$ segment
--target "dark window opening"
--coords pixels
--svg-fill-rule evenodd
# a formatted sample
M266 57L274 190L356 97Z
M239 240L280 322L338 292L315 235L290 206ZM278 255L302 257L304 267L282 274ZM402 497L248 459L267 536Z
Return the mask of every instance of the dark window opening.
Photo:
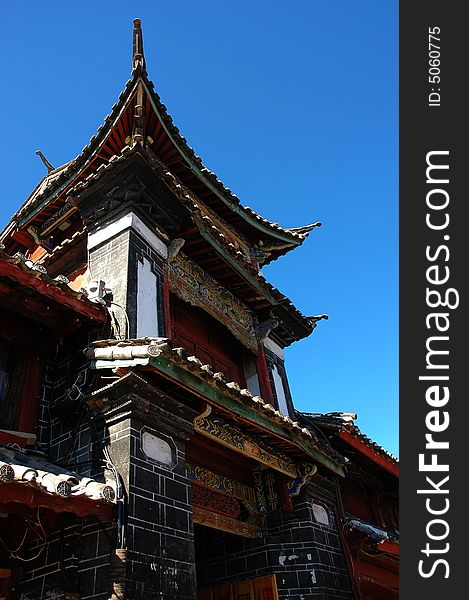
M21 377L19 361L13 344L0 339L0 428L12 430L16 428L17 423L18 403L18 394L19 382Z

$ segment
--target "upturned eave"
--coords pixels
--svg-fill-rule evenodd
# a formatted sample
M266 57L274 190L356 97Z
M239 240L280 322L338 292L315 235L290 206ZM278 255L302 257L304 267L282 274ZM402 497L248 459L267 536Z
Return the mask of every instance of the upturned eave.
M132 145L137 138L142 145L149 143L164 162L179 171L175 174L185 178L184 184L190 187L197 181L203 184L204 198L200 199L214 210L223 212L220 216L231 226L238 230L262 251L262 246L268 248L262 263L267 264L292 249L301 245L310 232L318 223L298 228L285 228L262 217L250 208L242 205L238 197L229 190L203 163L178 130L148 77L141 43L141 51L134 56L132 75L103 124L76 158L47 174L12 218L0 236L1 240L9 240L14 230L26 230L31 227L40 226L44 208L60 207L69 188L94 171L102 164L110 160L111 155L118 154L126 144ZM144 140L135 134L135 114L138 102L152 114L145 114ZM150 135L155 135L156 130L161 138L153 140ZM137 34L142 39L140 25Z

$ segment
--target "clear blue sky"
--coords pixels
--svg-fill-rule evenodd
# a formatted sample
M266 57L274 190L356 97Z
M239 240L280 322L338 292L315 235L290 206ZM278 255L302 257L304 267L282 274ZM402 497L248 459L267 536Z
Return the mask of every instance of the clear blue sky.
M211 170L247 204L267 218L286 226L298 226L319 220L324 226L313 231L303 246L266 268L263 274L308 315L329 313L329 321L321 321L311 337L286 350L287 368L296 407L309 412L356 411L360 428L394 454L398 453L398 25L398 0L308 0L284 1L208 0L167 2L143 0L132 7L129 1L34 2L30 1L2 3L1 70L2 143L0 224L2 228L45 172L35 151L38 147L56 167L78 154L111 109L130 74L132 18L142 19L147 69L178 128Z

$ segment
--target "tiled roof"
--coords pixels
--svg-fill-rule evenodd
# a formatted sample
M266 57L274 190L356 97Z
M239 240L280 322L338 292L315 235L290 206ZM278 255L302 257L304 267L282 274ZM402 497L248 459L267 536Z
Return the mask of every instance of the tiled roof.
M186 140L175 125L165 106L161 101L159 96L154 89L154 84L149 80L145 70L142 74L142 78L169 132L183 152L195 166L204 179L208 180L228 204L237 207L248 217L252 218L260 224L268 228L292 239L292 246L300 245L308 235L314 225L297 228L285 228L276 223L264 218L248 206L243 206L239 198L219 180L217 176L204 165L201 159L188 144Z
M129 366L141 364L148 364L152 357L164 356L235 399L259 413L288 432L300 437L303 441L315 447L330 458L337 464L343 465L344 461L336 451L329 447L313 432L283 414L261 398L252 394L248 389L242 389L237 382L230 381L220 372L215 372L210 364L205 364L182 347L176 346L167 338L148 338L143 338L123 341L113 340L101 340L94 342L86 349L85 354L88 359L98 361L128 361Z
M397 466L399 465L399 459L385 449L361 431L358 426L353 422L357 415L351 415L347 413L332 412L334 413L298 413L302 418L303 421L312 423L316 426L324 426L327 428L336 430L338 432L342 430L348 432L364 444L390 462Z
M2 262L14 268L9 270L7 277L17 279L15 272L16 268L20 272L27 275L27 281L30 287L36 289L38 280L47 286L52 291L57 290L62 298L67 298L74 301L74 306L80 306L75 303L77 301L88 309L97 316L101 314L102 320L105 320L106 314L106 309L99 305L90 301L85 293L73 290L68 284L68 279L60 275L55 278L49 276L45 267L39 264L35 264L21 255L11 256L4 251L0 244L0 266ZM22 283L26 282L23 276ZM39 290L37 294L42 294ZM54 298L58 301L58 297Z
M50 262L59 256L64 255L70 248L74 244L85 239L88 236L87 229L83 228L73 233L70 237L65 239L52 250L41 259L41 265L47 266Z
M57 196L78 174L80 170L91 157L93 153L104 139L125 103L131 96L136 83L133 79L126 81L125 89L120 94L117 102L113 105L111 113L105 116L103 124L97 129L97 134L92 136L87 144L79 155L59 168L54 170L43 178L19 209L12 217L0 236L0 240L7 234L10 229L12 224L19 221L25 217L33 210L50 197Z
M45 176L40 181L27 198L23 204L18 210L16 214L18 216L22 215L25 210L29 207L34 206L37 198L41 198L46 191L54 189L60 182L73 165L76 160L72 160L51 171Z
M83 477L56 464L49 461L44 454L36 451L2 446L0 450L0 482L6 484L19 483L45 493L65 498L72 497L85 497L91 500L97 500L114 504L116 496L113 482L99 482L95 479Z
M89 165L129 101L133 98L140 80L144 85L147 93L161 120L164 129L175 145L192 173L207 186L216 197L251 226L258 226L274 236L277 234L283 237L283 244L267 262L286 252L285 244L292 248L300 245L317 224L294 228L285 228L261 216L248 206L243 206L238 197L219 180L213 172L207 169L175 125L165 106L154 89L154 85L148 78L145 67L140 64L132 71L132 78L127 81L123 91L95 135L91 137L88 143L77 157L45 176L12 218L0 237L6 236L14 224L25 218L35 209L57 196L73 183L83 169Z
M126 158L137 153L144 157L165 183L192 213L199 211L197 199L191 191L174 176L160 160L156 157L151 149L134 146L133 148L125 147L120 154L112 157L107 164L102 165L84 180L77 183L68 192L69 196L78 196L99 180L106 173L110 172ZM247 273L256 280L263 290L272 297L282 310L286 310L299 322L305 330L303 337L308 335L315 329L315 323L308 317L302 314L293 304L290 299L269 283L264 277L224 235L206 214L201 217L206 223L211 235L233 259L242 264Z

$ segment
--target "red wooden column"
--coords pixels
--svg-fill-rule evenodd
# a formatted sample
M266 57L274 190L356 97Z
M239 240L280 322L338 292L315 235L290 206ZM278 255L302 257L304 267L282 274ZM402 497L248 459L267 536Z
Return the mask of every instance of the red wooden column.
M258 376L261 395L262 399L267 403L269 403L275 406L270 380L266 358L263 344L260 343L258 347L258 352L256 362Z
M20 401L17 422L17 430L23 432L34 433L37 428L37 422L40 386L40 379L42 368L42 361L30 350L24 353L23 378L20 389Z
M172 321L171 317L170 294L168 276L167 270L165 270L163 281L163 301L164 311L165 333L167 338L172 339Z

